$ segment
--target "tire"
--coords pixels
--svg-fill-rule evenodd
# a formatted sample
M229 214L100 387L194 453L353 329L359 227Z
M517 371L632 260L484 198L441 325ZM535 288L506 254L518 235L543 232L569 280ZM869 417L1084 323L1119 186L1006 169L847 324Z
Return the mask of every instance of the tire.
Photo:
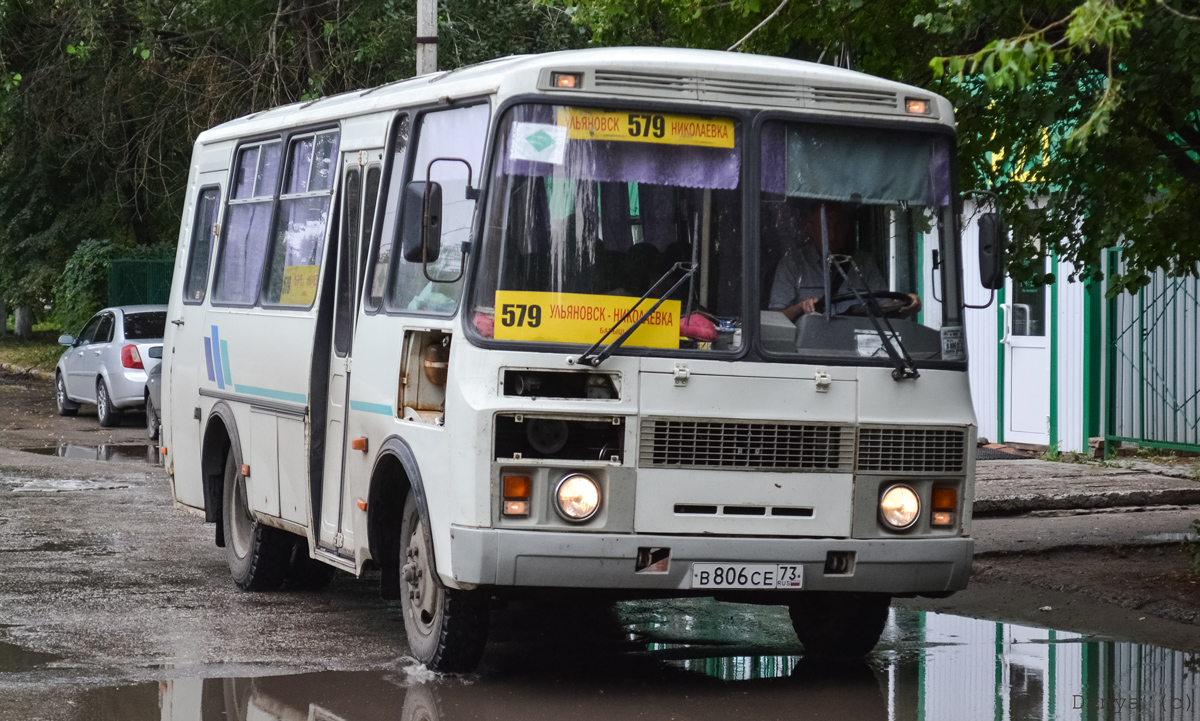
M278 590L284 581L294 543L293 537L285 532L262 524L253 519L248 504L245 479L235 464L234 454L231 450L227 455L225 467L222 505L224 537L227 562L235 584L243 591L265 591Z
M306 591L318 591L327 587L336 574L336 568L310 557L307 539L299 538L295 541L288 563L288 567L283 587L287 589Z
M146 427L147 437L149 441L157 441L159 433L159 420L157 411L148 393L145 400Z
M59 372L56 376L56 407L58 415L63 416L75 416L79 408L79 404L70 400L66 389L65 380Z
M98 420L101 427L115 427L121 424L122 412L114 406L105 382L102 378L97 380L96 393L96 400Z
M426 520L421 517L414 495L410 489L405 504L401 526L400 553L401 603L404 623L411 653L416 659L432 670L442 672L468 672L474 670L482 656L486 643L490 618L490 598L477 591L467 591L445 588L438 579L432 557L433 544Z
M887 620L891 597L887 594L813 591L799 594L789 605L789 612L797 637L805 648L806 656L839 659L861 658L870 652L880 639Z

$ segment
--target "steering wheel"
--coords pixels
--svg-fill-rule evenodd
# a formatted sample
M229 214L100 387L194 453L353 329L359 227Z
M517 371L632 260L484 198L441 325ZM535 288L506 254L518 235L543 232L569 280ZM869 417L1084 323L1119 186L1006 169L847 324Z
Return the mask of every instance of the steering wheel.
M841 303L854 301L854 303L838 314L843 316L866 317L870 315L865 303L857 302L860 295L865 300L871 296L876 300L884 317L889 318L904 318L909 314L904 311L914 302L908 293L889 291L876 291L860 290L857 295L852 292L838 293L832 299L832 304L836 306ZM825 308L823 297L815 305L815 311L823 313Z

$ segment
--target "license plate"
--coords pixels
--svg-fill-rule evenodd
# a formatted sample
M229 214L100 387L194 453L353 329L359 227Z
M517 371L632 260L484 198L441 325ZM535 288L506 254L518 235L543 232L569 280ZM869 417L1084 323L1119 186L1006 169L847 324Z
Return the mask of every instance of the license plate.
M754 589L802 589L803 575L803 567L798 564L739 564L717 563L693 563L692 568L692 588L733 589L749 588Z

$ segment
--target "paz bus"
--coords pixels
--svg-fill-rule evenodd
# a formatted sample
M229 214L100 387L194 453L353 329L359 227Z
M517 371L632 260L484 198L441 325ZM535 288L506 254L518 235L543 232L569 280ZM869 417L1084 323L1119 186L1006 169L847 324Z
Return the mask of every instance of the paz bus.
M810 655L863 655L876 645L893 596L943 596L965 587L972 558L971 513L976 425L968 387L953 111L947 100L920 89L821 64L706 50L620 48L513 57L255 113L200 133L191 162L165 337L162 428L175 505L212 523L236 584L247 591L327 584L334 569L358 575L377 567L382 596L399 600L411 654L436 670L471 669L483 654L492 600L548 592L606 599L697 596L788 607L798 637Z

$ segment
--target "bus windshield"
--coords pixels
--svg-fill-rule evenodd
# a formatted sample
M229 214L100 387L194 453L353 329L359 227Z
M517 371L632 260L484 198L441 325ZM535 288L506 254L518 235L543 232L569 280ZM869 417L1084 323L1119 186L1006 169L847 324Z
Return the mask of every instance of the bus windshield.
M965 360L965 343L962 331L958 244L951 202L950 143L945 137L918 132L813 123L769 122L762 127L760 203L760 280L761 347L765 354L797 358L888 359L886 338L916 360Z
M610 341L643 316L657 300L665 298L624 343L625 347L734 351L742 344L741 129L736 119L638 110L611 110L531 104L511 108L500 124L478 282L475 286L472 323L481 336L503 340L551 342L590 345L596 342L644 297L648 296L609 337Z

